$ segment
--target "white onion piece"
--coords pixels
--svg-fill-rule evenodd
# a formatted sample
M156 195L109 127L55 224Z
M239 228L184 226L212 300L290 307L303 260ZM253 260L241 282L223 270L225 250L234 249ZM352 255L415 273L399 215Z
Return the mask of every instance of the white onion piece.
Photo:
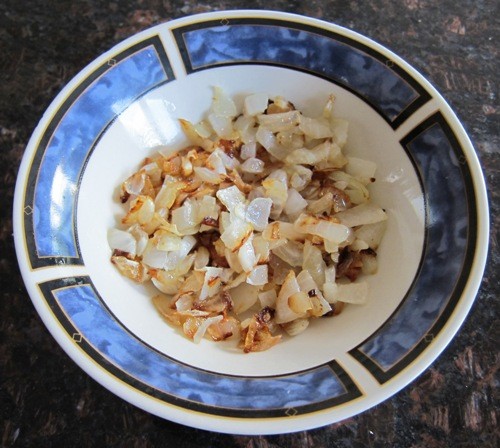
M171 233L167 231L160 230L155 233L156 248L163 251L171 251L180 250L182 246L182 238L179 236Z
M268 223L272 205L272 199L268 198L254 198L250 203L246 209L245 220L251 224L255 230L260 231L264 230Z
M205 139L208 139L211 135L213 131L209 123L205 121L202 121L194 125L195 130L199 136Z
M204 278L203 285L200 292L199 299L201 301L205 300L209 297L213 296L219 292L222 286L221 276L224 268L212 267L207 266L205 269L205 274Z
M228 139L232 138L233 132L232 121L231 117L227 117L219 115L213 113L208 115L208 121L214 130L218 137Z
M256 133L256 139L266 150L270 154L274 157L279 160L284 160L288 154L288 150L284 147L280 146L273 132L260 125Z
M345 241L349 238L351 231L347 225L333 222L327 218L319 218L311 215L301 214L294 224L296 230L312 234L339 244Z
M207 158L206 163L206 167L219 175L225 175L226 173L226 169L224 164L218 152L216 151L215 151Z
M288 264L275 255L271 254L269 261L269 265L272 270L273 274L272 280L275 285L282 285L285 280L287 275L293 268Z
M255 141L254 141L242 145L241 149L240 150L240 157L244 160L250 159L256 157L256 146L257 146Z
M129 232L113 228L110 228L107 233L107 237L108 243L111 249L121 251L126 253L133 257L136 255L137 247L137 242L133 235Z
M346 119L336 118L332 117L330 120L330 124L333 134L335 141L340 148L343 148L347 141L349 123Z
M269 307L274 308L275 306L276 301L277 297L277 294L275 289L271 289L271 290L264 291L259 293L258 296L259 302L260 300L261 307Z
M314 246L307 240L304 245L303 264L302 266L303 270L307 270L317 285L322 285L325 281L325 274L326 264L323 259L322 255L321 250Z
M368 224L372 224L387 220L387 215L381 207L369 203L367 204L362 204L338 213L334 216L345 226L352 227Z
M307 185L311 180L312 176L312 171L309 169L300 165L293 165L293 169L290 178L290 186L298 191L302 191Z
M223 189L217 190L216 196L223 205L227 208L229 212L234 212L235 207L239 204L245 204L246 200L245 196L237 187L233 185L233 186Z
M252 285L262 286L268 283L268 268L267 264L261 265L256 266L249 272L247 277L246 282Z
M360 305L366 303L368 299L368 294L369 290L367 282L363 281L360 281L352 283L344 284L339 284L337 289L336 300L347 303L351 303Z
M260 287L255 285L251 285L247 283L241 283L236 287L229 290L233 303L233 308L236 314L240 314L246 311L252 307L256 303L258 299L258 295Z
M306 330L309 325L309 319L305 318L299 318L284 324L283 323L282 327L286 332L289 336L296 336Z
M231 222L229 226L225 229L220 238L227 248L233 251L239 249L244 242L249 236L252 233L253 229L251 225L245 221L240 219L236 219Z
M189 234L190 229L200 224L200 222L198 217L197 208L192 201L186 200L182 206L172 211L171 216L171 223L176 226L179 232L183 234Z
M197 219L200 222L202 222L204 218L211 218L217 221L220 211L220 207L217 203L216 198L209 196L204 196L199 203Z
M170 209L174 203L180 190L185 186L182 182L178 182L170 176L166 176L163 184L160 190L155 198L155 206L156 210L161 208L165 208ZM173 180L169 180L169 178Z
M182 129L185 134L191 142L195 145L199 146L208 151L212 149L213 143L210 139L201 137L196 128L192 123L187 120L179 119ZM174 151L169 148L162 148L162 154L167 156Z
M262 160L255 158L248 158L241 166L241 168L243 172L254 174L262 173L264 170L264 163Z
M270 249L269 242L264 239L261 234L256 236L255 235L252 241L257 259L257 263L268 263L270 254Z
M122 274L127 277L140 283L146 282L150 278L147 270L142 263L140 263L134 260L131 260L124 256L112 256L111 260Z
M215 172L214 171L204 167L194 167L193 169L197 177L204 182L207 182L213 184L220 184L224 178L225 177Z
M302 266L303 262L303 244L297 242L292 240L289 240L284 244L277 247L272 250L273 254L277 256L290 265L294 267Z
M350 249L353 251L360 251L365 250L369 248L369 245L364 241L359 239L355 239L350 245Z
M330 153L330 143L327 141L319 145L312 149L306 149L304 148L295 150L286 157L286 163L292 164L315 165L323 161L327 160Z
M209 252L207 248L203 247L199 247L196 252L196 257L194 261L194 269L199 270L203 269L204 268L208 265L209 261Z
M279 231L280 237L288 240L303 241L306 237L306 233L299 231L295 228L294 224L286 222L278 221L274 221L279 224Z
M138 172L128 178L123 184L124 190L131 195L140 195L141 192L145 185L146 176L144 172Z
M175 251L168 252L164 265L164 269L169 270L173 270L177 268L180 264L186 261L187 256L191 250L196 244L196 240L192 235L187 235L182 238L180 249ZM194 257L190 260L191 264L194 260Z
M150 239L148 244L144 251L142 261L145 264L150 267L158 269L163 269L166 263L168 255L168 252L156 249L152 243Z
M225 256L226 260L228 263L231 270L238 274L243 272L243 269L241 265L238 257L238 253L226 248L225 251Z
M166 271L158 271L162 273L161 276L157 274L157 277L152 277L151 280L155 287L160 291L164 293L169 295L173 295L177 293L179 288L179 277L173 273Z
M354 233L356 238L365 242L366 242L371 249L376 250L380 243L385 232L387 224L386 220L371 224L366 224L356 229Z
M195 300L194 299L194 295L192 294L183 294L178 297L178 298L175 303L176 310L180 312L190 311L192 307Z
M234 129L239 133L241 140L244 144L248 144L255 143L256 139L256 130L254 127L255 123L255 119L253 117L249 117L245 115L241 115L234 121Z
M252 234L241 246L238 251L238 259L244 271L248 273L252 271L256 264L257 260L254 249L252 243Z
M245 97L243 111L246 116L254 116L262 113L266 110L268 106L269 96L264 93L257 93L255 94L249 95Z
M325 195L315 201L313 201L308 205L307 210L310 213L319 215L325 213L329 215L331 211L333 204L333 195L331 192L327 192Z
M354 157L347 157L348 162L345 167L345 172L361 180L366 184L370 183L375 176L377 166L374 162Z
M323 118L311 118L303 116L299 125L301 131L307 136L314 139L319 139L332 137L333 133L328 120Z
M331 304L335 304L338 300L337 299L337 293L338 285L334 282L327 282L323 284L323 295L326 301Z
M125 224L130 225L136 223L142 224L146 224L150 222L154 215L155 210L155 206L154 202L152 198L148 196L140 195L131 201L129 211L122 221Z
M312 298L316 304L315 309L317 313L316 316L321 316L327 313L332 310L330 305L325 299L318 285L307 270L302 270L297 276L297 281L301 290L301 291L305 292Z
M308 205L307 201L303 198L297 190L291 187L288 191L287 199L284 207L284 211L288 216L292 216L296 217L296 215L300 214Z
M262 114L257 116L258 123L268 129L274 133L284 131L293 130L300 123L301 119L301 115L299 111L291 111L287 112L271 114Z
M264 187L266 196L272 200L272 207L271 218L275 219L278 218L282 211L288 197L288 191L287 184L282 182L278 179L267 177L262 183L263 188Z
M233 170L237 168L240 164L240 163L236 157L232 157L225 152L221 149L220 148L216 148L213 153L217 155L221 160L225 168L229 170Z
M217 315L217 316L205 318L202 321L197 330L193 336L193 342L198 343L199 343L204 336L207 330L210 326L219 322L223 319L223 315Z
M128 228L128 232L133 235L136 241L136 255L141 257L148 243L149 237L148 233L143 230L140 225L136 224Z
M368 275L372 275L376 273L378 269L378 262L375 254L366 253L362 253L361 258L363 262L362 271L363 274Z
M298 284L296 278L294 271L290 271L287 275L283 284L279 292L276 302L276 310L275 319L276 323L281 324L285 323L290 322L303 316L294 312L290 307L288 303L288 299L294 294L300 292L300 289Z
M230 97L226 95L223 89L218 86L215 86L214 91L213 100L211 106L211 110L215 115L223 117L233 117L237 115L237 110L236 106L234 102Z

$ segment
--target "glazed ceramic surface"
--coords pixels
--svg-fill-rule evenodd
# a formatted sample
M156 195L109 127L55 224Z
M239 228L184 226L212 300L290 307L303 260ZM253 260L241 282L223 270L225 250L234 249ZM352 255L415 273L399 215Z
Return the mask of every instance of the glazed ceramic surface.
M150 412L180 423L214 431L249 434L292 432L325 425L355 415L391 396L419 375L437 357L458 330L472 304L482 276L487 251L488 217L484 183L475 152L460 123L440 95L411 67L394 54L366 38L338 26L299 16L264 11L238 11L194 16L160 25L128 39L97 59L71 81L50 106L29 142L17 182L14 216L16 248L25 283L37 311L58 343L87 373L120 397ZM371 300L364 306L349 306L335 319L318 319L300 337L288 338L268 352L243 354L231 343L191 342L165 323L151 304L152 289L126 280L111 264L106 230L117 225L122 208L119 199L119 184L138 168L143 159L166 147L181 148L186 142L177 119L201 120L210 105L214 86L219 86L240 105L247 94L258 92L284 96L308 114L319 114L330 93L336 95L335 114L351 123L346 153L377 162L377 175L372 190L373 200L388 212L388 228L379 251L379 272L368 278Z

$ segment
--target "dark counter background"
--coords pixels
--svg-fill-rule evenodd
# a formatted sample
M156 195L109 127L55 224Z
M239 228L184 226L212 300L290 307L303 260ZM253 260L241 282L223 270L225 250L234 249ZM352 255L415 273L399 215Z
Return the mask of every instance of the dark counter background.
M200 1L59 1L3 0L0 4L0 270L1 291L0 312L0 442L2 447L88 447L92 446L125 447L296 447L497 447L499 440L498 371L499 367L498 296L500 292L498 238L500 230L499 199L499 104L498 99L500 3L494 0L403 0L330 1L322 0ZM490 255L480 292L469 316L454 340L426 372L392 398L365 413L328 427L294 434L258 437L230 436L192 429L157 418L122 401L90 378L68 358L44 327L25 290L16 261L12 236L12 203L18 167L31 133L52 99L73 76L100 54L125 38L152 25L193 13L238 8L258 8L288 11L324 19L362 33L384 45L408 61L434 84L456 112L470 136L481 160L489 190L491 221Z

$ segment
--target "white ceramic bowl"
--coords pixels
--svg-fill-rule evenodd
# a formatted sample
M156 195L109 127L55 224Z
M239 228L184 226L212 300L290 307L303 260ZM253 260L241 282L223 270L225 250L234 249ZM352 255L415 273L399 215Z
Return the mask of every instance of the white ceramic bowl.
M19 173L14 212L16 250L24 280L37 311L56 340L78 365L112 392L143 409L179 423L220 432L255 434L292 432L333 423L363 411L391 396L427 368L452 338L469 312L481 280L487 251L488 219L485 186L476 154L459 121L436 90L402 59L365 37L335 25L303 17L270 11L234 11L199 15L169 22L139 33L105 53L79 73L54 100L30 139ZM379 250L379 272L369 279L371 295L368 305L347 307L335 320L319 319L301 336L287 339L269 351L247 355L234 350L230 344L217 344L204 340L197 346L166 325L152 306L148 289L124 280L112 266L105 234L121 211L116 188L159 145L181 146L186 142L176 119L199 120L208 108L216 84L239 102L249 93L260 92L284 96L306 112L318 112L331 92L336 95L336 114L351 122L347 153L377 162L377 180L372 189L373 199L389 213L387 233Z

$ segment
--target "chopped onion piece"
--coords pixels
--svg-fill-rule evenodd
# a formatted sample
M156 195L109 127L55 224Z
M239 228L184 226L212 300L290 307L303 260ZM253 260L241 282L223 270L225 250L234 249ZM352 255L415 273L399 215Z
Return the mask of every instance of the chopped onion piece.
M225 175L226 173L226 168L219 153L219 151L215 151L207 158L206 163L207 168L213 171L219 175Z
M288 154L288 151L284 147L280 146L273 132L260 125L256 133L256 138L257 142L261 144L266 150L270 154L274 157L279 160L284 160Z
M244 144L241 148L240 155L243 160L247 160L256 157L256 146L257 146L255 141Z
M269 96L264 93L257 93L245 97L244 104L244 114L247 116L253 116L264 113L264 112L268 106Z
M302 315L295 312L289 307L289 298L294 294L300 292L300 289L296 279L295 273L292 269L287 275L278 295L276 302L276 310L275 321L279 324L290 322L298 318L302 317Z
M208 265L205 269L205 273L203 285L200 292L199 299L201 301L213 296L219 292L222 286L221 276L223 271L223 268L213 267L208 267Z
M257 260L252 242L252 235L240 246L238 253L238 259L242 267L245 272L251 272L254 268L257 262Z
M251 225L245 221L240 219L236 219L238 220L233 220L230 224L224 231L221 235L221 239L228 249L232 251L238 250L252 233L253 229Z
M211 317L205 318L207 319L202 319L202 323L199 326L193 337L193 342L198 343L199 343L204 336L207 330L210 326L219 322L223 319L223 315L216 315L218 316Z
M261 265L255 266L255 268L249 272L247 277L246 282L252 285L262 286L268 283L268 268L267 264L265 265Z
M356 238L365 242L371 249L376 250L380 243L385 232L387 224L387 220L386 220L371 224L366 224L356 229L354 233Z
M299 231L309 233L331 241L335 243L342 243L348 239L351 231L346 225L335 222L331 218L318 217L306 214L301 214L296 221L294 225L296 230Z
M371 204L362 204L338 213L334 216L345 226L352 227L356 227L361 225L372 224L387 220L387 215L381 207Z
M217 115L213 113L208 116L208 120L218 137L230 139L233 136L232 117Z
M237 114L237 109L235 104L233 100L225 94L224 90L217 86L214 89L214 94L211 109L214 114L219 117L235 117Z
M136 253L137 249L137 241L131 233L117 229L112 228L108 230L107 237L108 243L110 248L114 250L118 250L127 254L132 257L134 257Z
M317 285L322 285L325 280L325 274L326 264L323 259L322 254L320 249L314 246L307 240L304 245L303 264L302 266L303 270L307 270Z
M248 284L250 283L241 283L236 287L230 290L229 292L233 301L233 308L236 314L240 314L246 311L252 307L258 300L259 286Z
M368 286L367 282L354 282L356 283L340 284L338 286L336 296L336 300L347 303L351 303L360 305L366 303L368 299Z
M236 186L232 186L227 188L218 190L216 196L223 205L227 208L229 212L234 212L235 207L239 204L245 204L246 199L243 193Z
M279 113L271 114L262 114L257 117L258 123L274 133L285 131L292 130L299 125L301 119L301 115L299 111L290 111L288 112Z
M289 240L284 244L277 247L272 250L273 254L274 254L290 265L294 267L302 266L303 262L303 244L297 242L292 240Z
M302 116L301 122L299 126L301 130L305 135L314 139L319 139L332 137L333 133L329 123L327 119L321 118L315 118L317 119Z
M264 230L268 223L272 205L272 199L268 198L256 198L251 201L246 210L245 216L245 220L251 224L255 230L260 231Z
M243 172L255 174L258 173L262 173L264 170L264 163L262 160L255 158L248 158L241 166L241 168Z
M295 217L303 211L308 205L307 201L303 198L297 190L291 187L288 191L287 199L284 208L284 212L290 217Z
M201 270L207 266L209 262L209 252L207 248L203 247L199 247L196 252L196 257L194 263L194 268L197 270Z
M284 324L283 323L282 327L286 332L289 336L296 336L306 330L309 325L309 319L305 318L299 318Z

